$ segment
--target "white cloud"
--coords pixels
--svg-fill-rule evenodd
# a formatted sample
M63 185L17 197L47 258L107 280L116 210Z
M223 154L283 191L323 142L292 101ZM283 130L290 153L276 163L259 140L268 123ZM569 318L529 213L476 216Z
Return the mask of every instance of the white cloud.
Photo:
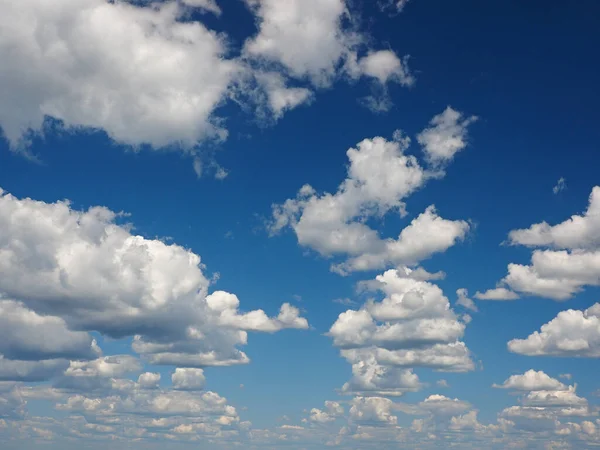
M556 194L557 194L567 189L566 181L564 177L561 177L557 182L557 183L553 188L553 193Z
M105 130L111 138L122 143L134 145L145 143L158 147L178 143L190 148L199 140L227 135L212 112L222 101L240 68L238 63L226 58L226 45L223 37L209 30L199 22L182 22L178 20L181 12L174 2L155 7L137 7L125 2L107 2L103 0L66 0L50 3L38 0L26 0L15 3L4 0L0 4L0 26L3 30L0 58L5 61L0 69L0 83L5 87L0 98L0 123L6 136L14 146L28 129L40 132L45 115L64 121L66 127L86 127ZM213 2L202 1L205 6Z
M408 71L406 58L403 62L393 51L387 50L379 50L381 51L370 52L358 61L358 65L362 74L377 79L381 84L385 84L389 81L395 81L403 85L409 86L413 84L415 80Z
M142 388L147 389L153 389L158 388L159 383L161 379L160 373L145 372L139 375L138 379L138 383Z
M525 339L513 339L508 344L508 349L512 352L532 356L550 355L557 356L582 357L600 357L600 304L596 304L583 311L570 309L559 313L557 317L542 326L540 332L536 331Z
M393 81L410 86L414 81L405 63L391 50L374 51L366 45L368 38L354 28L345 0L290 0L283 2L276 0L245 0L256 15L259 29L257 35L247 40L244 47L244 56L268 64L280 65L292 77L299 79L308 79L314 86L323 87L330 85L341 74L346 73L353 78L364 76L375 78L382 84ZM366 50L366 55L358 57L358 53Z
M78 377L108 377L106 378L120 377L128 373L141 371L142 367L138 359L129 355L113 355L99 358L92 361L71 361L69 366L65 372L65 376Z
M200 8L213 13L217 15L220 15L222 11L215 0L183 0L183 3L189 6Z
M335 75L337 67L352 43L353 36L342 30L342 22L345 11L345 5L343 0L306 1L294 0L283 2L275 0L245 0L258 17L259 33L245 43L245 50L247 54L281 64L296 78L309 77L313 83L319 85L328 84Z
M384 293L382 301L369 300L358 310L349 310L340 314L328 333L345 358L352 364L353 378L343 386L342 393L356 392L365 395L401 395L405 392L418 390L421 386L418 378L412 371L412 367L426 367L448 371L472 371L473 366L468 349L460 340L464 332L465 325L450 308L449 302L439 287L429 282L411 278L412 271L405 269L387 271L378 277L372 287Z
M453 416L469 410L471 406L468 402L463 401L456 398L452 399L442 395L434 394L428 397L417 405L424 410L429 412L435 416Z
M600 186L595 186L592 191L589 198L589 205L586 211L583 215L574 215L569 219L559 224L552 226L545 222L535 224L526 229L522 229L514 230L509 233L509 242L514 245L523 245L531 247L549 247L557 249L583 249L592 250L596 248L600 245Z
M218 291L208 295L209 282L203 273L199 256L179 246L132 235L129 227L117 224L118 215L106 208L95 207L85 212L74 211L67 202L47 203L27 199L21 200L0 191L0 228L4 231L0 236L0 293L21 302L36 314L43 314L47 323L65 323L67 327L83 331L96 331L114 338L134 336L133 348L154 363L192 367L246 363L249 358L236 347L247 344L247 330L273 332L286 328L308 328L306 320L300 317L298 309L284 303L277 318L269 318L262 310L240 313L237 308L239 302L234 295ZM76 333L73 338L82 339Z
M565 385L559 381L549 376L542 371L537 371L530 369L523 374L510 376L502 385L498 385L494 384L493 387L499 388L520 390L521 391L538 391L561 390L566 389Z
M286 86L286 80L282 75L276 72L259 72L255 74L258 83L262 86L267 98L266 103L270 109L273 116L276 119L280 118L285 112L305 103L309 103L314 99L312 91L306 88L294 87L290 87Z
M513 245L523 245L529 247L545 247L533 251L530 265L525 265L512 263L508 265L508 274L501 280L500 285L505 285L517 293L545 297L558 301L567 300L587 286L600 286L600 250L598 246L600 242L600 187L594 187L590 196L588 210L582 215L573 215L570 219L553 226L545 222L535 224L528 228L514 230L509 233L509 243Z
M40 315L28 309L18 302L10 300L4 300L0 299L0 353L7 359L25 360L70 359L90 359L98 356L98 350L92 338L88 333L71 331L67 328L65 321L58 317Z
M374 354L366 354L362 355L355 353L352 355L360 355L353 359L349 353L341 352L349 361L354 361L352 365L352 378L342 386L341 392L345 394L354 394L356 393L367 396L373 395L400 396L407 392L416 391L421 388L421 384L417 375L413 373L411 369L399 368L379 364Z
M191 391L203 389L206 381L203 370L202 369L180 368L176 368L175 372L171 376L173 387L178 390L187 390Z
M316 408L311 408L309 420L312 422L321 423L327 423L332 422L336 420L336 418L340 417L345 413L344 409L340 403L333 401L325 401L325 409L323 410Z
M397 424L397 417L392 414L393 402L388 399L380 397L356 397L351 401L350 415L350 419L356 422L379 422L389 424Z
M474 410L459 416L455 416L450 419L450 423L448 428L453 431L459 431L463 432L469 430L477 431L481 430L486 427L480 423L477 418L478 412Z
M435 254L446 250L464 238L469 229L468 222L447 220L438 216L433 205L429 207L402 230L397 239L382 239L377 232L365 223L367 217L380 218L389 212L395 211L405 216L405 198L423 186L429 178L440 176L422 169L415 157L405 153L410 144L410 139L396 132L393 140L389 141L381 137L366 139L346 152L350 161L347 178L340 184L336 193L318 194L312 186L306 185L301 188L296 197L273 207L273 214L269 229L272 235L288 227L293 229L300 245L313 249L323 255L346 255L350 259L340 264L334 264L331 269L342 274L354 271L380 269L388 265L415 264Z
M55 359L35 361L15 360L6 359L3 355L0 355L0 381L9 381L36 382L45 381L61 373L67 368L69 364L68 360L60 359Z
M461 288L456 291L457 296L457 300L456 304L461 306L472 311L479 311L474 301L470 298L469 299L468 290L464 288Z
M567 386L541 372L530 370L523 374L512 376L502 385L497 387L509 388L527 392L519 398L521 405L505 408L499 415L501 421L503 417L510 420L510 426L513 430L529 432L552 432L559 435L570 434L569 427L581 429L581 425L574 423L562 424L559 419L565 417L571 418L578 417L587 417L595 414L589 407L586 399L578 396L576 392L576 386Z
M490 289L484 292L476 292L475 297L479 300L496 300L500 301L505 300L515 300L519 298L519 295L512 291L508 289L502 287L498 287L493 289Z
M464 149L467 145L467 127L478 119L475 115L464 119L463 114L448 106L443 113L437 115L430 121L430 127L422 131L417 138L418 142L423 146L423 150L428 161L435 165L443 164L452 160L456 153Z

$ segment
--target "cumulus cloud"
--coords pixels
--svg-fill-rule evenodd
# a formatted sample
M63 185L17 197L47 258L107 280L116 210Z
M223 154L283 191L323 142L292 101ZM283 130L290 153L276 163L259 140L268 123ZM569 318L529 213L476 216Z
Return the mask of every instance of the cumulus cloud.
M27 360L32 361L54 359L89 359L97 357L99 350L89 333L70 331L64 320L58 317L40 315L25 307L22 303L0 298L0 352L6 359Z
M184 368L177 368L171 377L173 387L178 390L187 390L191 391L203 389L206 381L203 370L202 369Z
M391 413L393 402L387 398L377 397L356 397L351 401L350 415L350 419L356 422L378 422L388 424L397 424L397 417Z
M585 286L600 286L600 219L600 187L594 187L590 196L587 210L581 215L574 215L569 219L556 225L551 225L545 222L534 224L528 228L513 230L509 233L508 242L512 245L522 245L528 247L543 247L533 250L530 265L511 263L508 266L508 273L501 281L498 288L482 295L490 297L501 289L510 291L512 298L520 293L535 296L545 297L558 301L563 301L582 291Z
M557 356L582 357L600 357L600 304L596 304L585 310L576 310L570 309L559 313L557 317L542 326L540 331L536 331L524 339L513 339L508 344L508 349L512 352L532 356L552 355Z
M456 304L464 307L465 308L476 312L478 309L474 302L470 297L469 299L468 290L464 288L461 288L456 291L457 296L457 300Z
M426 367L449 371L467 371L473 368L468 349L460 340L464 332L465 326L450 308L449 302L439 287L429 282L411 278L410 270L389 270L376 278L377 283L372 285L385 296L381 301L369 300L358 310L348 310L340 314L328 333L345 358L352 364L353 378L343 386L342 392L347 393L357 392L363 395L400 395L405 392L418 390L420 386L419 378L410 370L415 367Z
M574 215L569 219L559 224L553 226L545 222L535 224L526 229L522 229L514 230L509 233L509 242L514 245L524 245L530 247L549 247L557 249L586 249L590 250L600 245L600 185L593 188L589 198L589 204L587 209L583 215Z
M316 423L326 423L335 421L336 419L344 414L344 409L340 403L333 401L326 401L324 410L316 408L311 408L309 420Z
M549 376L542 371L536 371L531 369L522 374L510 376L502 385L498 385L494 384L493 387L507 389L511 389L523 391L540 391L561 390L566 389L565 385L556 379Z
M366 217L380 218L393 211L405 215L405 199L421 187L430 179L440 175L422 168L415 157L406 153L411 139L397 132L392 141L380 137L366 139L346 152L350 162L346 179L340 184L336 193L319 194L311 185L302 186L296 197L273 207L269 231L275 234L288 227L294 231L300 245L308 247L325 256L345 255L349 258L344 262L331 266L334 271L343 274L355 271L380 269L390 265L415 265L437 253L443 252L464 238L470 227L466 221L444 219L438 215L433 204L401 231L397 239L382 239L376 231L365 223ZM439 136L438 145L442 143L444 136ZM467 124L462 128L465 134ZM455 139L451 134L447 139Z
M126 2L108 2L101 0L46 2L35 0L14 3L3 1L0 27L4 30L0 56L5 62L0 70L0 83L7 88L2 90L0 120L5 136L15 146L28 130L41 131L45 115L61 120L68 127L86 127L103 130L116 141L132 145L147 143L157 147L178 143L189 148L199 140L224 137L226 132L213 115L240 69L240 64L227 58L227 46L224 38L198 22L179 21L182 12L174 2L152 7L139 7ZM214 2L194 1L196 5L207 6Z
M418 142L422 145L426 158L432 164L437 165L446 163L453 159L456 154L467 146L467 136L468 126L478 119L475 115L466 118L459 112L448 106L442 113L435 116L430 123L430 127L422 131L417 137Z
M148 389L153 389L158 388L161 377L160 373L145 372L139 375L138 380L138 384L141 388Z
M247 363L249 358L236 347L247 343L247 331L273 332L286 328L308 328L306 320L300 317L298 309L284 303L277 318L270 318L261 310L243 313L238 310L239 301L235 295L219 291L208 294L209 282L202 272L203 267L199 256L179 246L132 235L129 226L117 224L119 216L106 208L94 207L85 212L74 211L67 202L47 203L26 199L20 200L5 192L0 192L0 294L17 300L36 314L43 314L47 323L81 331L96 331L113 338L134 337L133 349L155 364L171 364L187 367ZM91 344L86 334L74 334L68 348L88 348ZM60 343L58 333L54 340Z
M117 143L138 148L176 149L194 155L194 169L200 174L199 146L207 141L223 141L229 134L219 108L231 100L249 110L276 120L285 112L313 99L312 89L328 87L341 77L351 81L363 77L374 80L384 92L388 83L395 82L409 87L415 80L407 68L407 57L401 58L391 50L373 50L369 35L360 31L344 0L296 0L284 2L273 0L245 0L255 18L259 32L233 41L227 33L211 30L194 12L209 12L218 16L223 12L215 0L146 1L65 0L50 3L39 0L25 0L16 4L4 0L0 2L1 16L0 58L5 61L0 70L0 82L5 88L0 95L0 128L12 148L27 151L33 134L44 134L48 117L57 121L68 131L101 130ZM217 178L223 178L227 171L211 164Z
M512 389L525 393L519 398L520 404L506 408L499 414L500 420L505 419L510 420L510 428L516 431L535 432L553 432L560 435L565 430L565 426L559 420L560 418L587 417L593 415L593 411L589 408L587 400L576 394L576 385L566 386L559 381L550 377L541 371L530 370L521 375L513 375L506 380L502 386L494 385L503 388ZM579 423L573 426L580 427Z

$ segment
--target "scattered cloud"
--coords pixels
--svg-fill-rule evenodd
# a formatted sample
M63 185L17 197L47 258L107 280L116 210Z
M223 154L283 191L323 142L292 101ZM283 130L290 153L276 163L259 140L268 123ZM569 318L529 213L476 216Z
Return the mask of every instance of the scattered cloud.
M504 286L484 294L495 293L499 290L509 288L512 296L520 294L532 296L546 297L558 301L565 301L583 290L585 286L600 286L600 187L595 186L590 194L588 209L581 215L576 215L554 226L544 222L531 225L529 228L513 230L509 233L508 244L537 248L533 251L530 265L512 263L508 264L508 273L499 284Z
M346 261L332 265L332 270L343 275L351 272L381 269L391 265L415 265L437 253L443 252L464 238L470 227L468 222L460 220L455 221L444 219L438 215L434 205L430 206L401 231L397 239L382 239L377 232L364 222L367 217L380 218L392 211L406 215L404 199L420 188L430 179L440 176L421 167L415 157L406 154L411 139L399 133L395 133L394 139L389 141L381 137L366 139L346 152L350 161L347 178L340 184L336 193L318 194L312 186L306 185L301 188L296 197L273 207L272 219L268 226L270 233L275 234L286 228L291 228L295 233L300 245L311 248L324 256L343 255L349 257ZM455 150L445 152L444 161L448 162L465 142L456 142L464 137L468 123L464 122L452 128L443 124L441 129L433 128L425 131L424 145L431 147L448 146ZM454 142L444 144L446 138ZM435 124L442 119L434 119Z
M512 352L532 356L538 356L547 355L567 357L600 357L600 305L598 303L585 310L576 310L570 309L559 313L556 318L541 327L540 331L536 331L524 339L513 339L508 344L508 349Z
M557 183L553 188L553 193L556 194L557 194L567 189L567 186L566 181L564 177L561 177L557 182Z

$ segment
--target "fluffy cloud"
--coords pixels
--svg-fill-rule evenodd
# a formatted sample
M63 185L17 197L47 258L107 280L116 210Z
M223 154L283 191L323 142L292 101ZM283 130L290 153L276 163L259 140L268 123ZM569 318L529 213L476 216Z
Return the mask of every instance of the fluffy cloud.
M172 382L174 389L181 390L186 390L190 391L201 390L203 389L206 381L203 370L201 369L181 368L177 368L171 377Z
M526 229L522 229L514 230L509 233L509 242L514 245L523 245L531 247L550 247L558 249L590 249L600 246L600 186L595 186L590 194L588 207L583 215L574 215L569 219L559 224L552 226L545 222L535 224Z
M215 0L183 0L183 3L189 6L203 9L211 12L217 15L221 15L221 10Z
M409 369L416 367L431 367L439 370L456 371L472 370L473 366L467 347L459 340L464 332L465 326L450 308L449 302L439 287L429 282L411 278L411 270L389 270L377 278L373 286L385 295L381 301L369 300L358 310L349 310L340 314L328 333L345 358L352 364L353 378L341 388L344 393L358 392L364 395L400 395L404 392L418 390L420 386L419 378Z
M566 388L565 385L556 379L552 378L542 371L536 371L531 369L522 374L510 376L502 385L495 385L492 387L525 391L539 391L562 390Z
M543 325L540 330L533 333L525 339L513 339L508 344L508 348L511 352L532 356L550 355L557 356L582 357L600 357L600 304L596 304L585 310L576 310L570 309L559 313L556 318Z
M363 76L374 78L382 84L393 81L410 86L414 81L407 68L406 61L402 61L393 51L387 50L373 51L366 46L367 38L352 26L345 0L293 0L285 2L274 0L245 0L256 15L259 29L257 35L247 40L244 47L244 53L246 57L265 63L282 67L289 76L299 79L309 79L312 84L319 87L329 86L338 76L345 73L354 79ZM358 53L365 51L366 55L358 57Z
M90 335L84 332L75 332L68 329L64 320L58 317L40 315L33 311L24 307L22 303L11 300L4 300L0 299L0 352L6 359L28 360L32 361L54 359L88 359L98 357L98 349Z
M291 305L283 305L278 316L271 319L261 310L241 314L238 310L239 302L236 296L220 291L208 295L209 282L203 274L199 256L181 247L132 235L128 226L118 224L118 215L106 208L95 207L85 212L74 211L67 202L47 203L26 199L20 200L0 190L0 290L5 297L17 299L36 314L43 314L48 326L60 326L83 331L94 330L113 338L134 336L133 348L154 363L194 367L209 365L225 365L248 362L247 356L236 347L247 343L247 331L275 332L284 328L307 328L308 324ZM70 346L90 347L90 342L85 334L74 334Z
M442 395L434 394L428 397L423 401L418 404L418 407L430 413L435 416L453 416L464 412L472 406L467 402L463 401L456 398L452 399Z
M362 352L343 351L342 355L352 363L352 377L349 382L345 383L340 391L345 394L358 393L364 395L376 395L399 396L407 392L420 390L421 386L418 376L409 369L401 368L379 364L376 356L371 352Z
M86 127L105 130L115 141L133 145L145 143L158 147L176 143L191 147L199 140L214 137L224 137L226 133L213 116L214 109L221 103L230 85L240 70L240 64L226 58L227 47L224 38L198 22L183 22L179 20L182 12L176 3L167 3L157 7L139 7L126 2L107 2L103 0L65 0L49 3L37 0L24 0L15 4L4 0L0 4L1 11L0 26L3 30L0 58L6 62L0 70L0 82L4 87L1 98L0 123L7 138L15 146L28 129L40 132L45 115L61 120L69 127ZM202 7L214 3L202 1Z
M363 77L374 80L385 93L387 83L394 82L408 86L415 82L407 67L407 58L400 58L391 50L373 50L369 44L372 40L354 26L359 22L350 13L344 0L297 0L282 2L275 0L245 0L259 27L256 35L233 40L225 33L211 30L193 12L209 12L219 16L222 10L215 0L146 1L62 0L50 3L39 0L24 0L15 6L8 0L1 0L0 27L5 31L0 38L0 58L6 62L0 69L0 82L5 88L0 95L0 128L13 148L27 151L32 133L44 133L46 118L58 120L68 130L104 130L115 142L140 148L145 144L156 149L175 148L194 155L194 169L200 174L203 157L198 155L198 144L208 140L226 140L225 119L215 111L232 99L244 108L277 120L286 111L313 99L312 87L327 87L342 76L351 81ZM218 179L227 172L212 162ZM292 80L304 86L287 87ZM233 47L236 41L241 43L241 48Z
M69 366L69 361L62 359L56 359L36 361L14 360L7 359L0 355L0 381L38 382L47 380L63 372Z
M457 300L456 304L462 306L467 309L474 311L477 311L478 309L474 302L468 295L468 290L464 288L461 288L456 291L457 296Z
M161 377L160 373L145 372L139 375L138 380L138 384L141 388L146 389L152 389L157 388L160 381Z
M446 163L453 159L456 153L464 149L467 144L467 136L468 126L478 119L474 116L464 118L463 114L448 106L444 112L435 116L430 123L430 127L422 131L417 137L418 142L422 145L427 160L431 163L437 165Z
M325 409L323 410L316 408L311 408L309 420L316 423L326 423L335 421L336 419L344 414L344 409L340 403L333 401L325 401Z
M490 289L484 292L476 292L475 297L480 300L496 300L500 301L505 300L515 300L519 298L519 295L512 291L503 287L496 288Z
M313 95L312 91L306 88L296 87L287 87L285 78L280 74L276 72L257 72L255 76L258 83L263 89L266 96L266 103L272 114L275 119L279 118L287 111L305 103L309 103L313 99Z
M529 247L544 247L533 251L530 265L508 264L508 273L499 284L508 286L511 291L501 286L482 295L491 299L502 290L508 292L509 298L518 296L514 292L550 298L558 301L567 300L587 286L600 286L600 251L598 247L600 243L600 187L594 187L590 196L588 208L583 215L573 215L570 219L553 226L545 222L531 225L529 228L510 231L508 242L512 245L521 245Z
M390 413L394 404L391 400L380 397L356 397L351 401L350 415L350 419L356 422L379 422L387 424L397 424L397 417Z
M464 221L453 221L441 218L433 205L429 207L402 230L397 239L382 239L377 232L365 223L365 219L371 217L380 218L392 210L405 214L405 199L425 184L430 178L440 176L439 172L431 172L421 167L415 156L405 154L410 144L410 139L397 132L392 142L380 137L364 140L346 152L350 162L347 178L340 184L336 193L318 194L312 186L306 185L301 188L296 197L273 207L273 217L268 229L274 234L288 227L293 229L300 245L308 247L326 256L335 255L347 255L350 259L340 264L334 264L331 269L342 274L354 271L380 269L389 265L416 264L436 253L443 252L465 237L470 225ZM442 145L444 138L455 140L454 134L439 135L437 145ZM466 123L461 131L466 134Z
M498 415L510 421L510 427L517 431L536 432L554 432L559 435L564 428L559 419L561 418L586 417L594 414L588 406L587 400L576 395L576 386L567 386L539 371L529 370L523 374L509 377L500 387L527 392L519 398L521 405L513 406L506 408ZM573 426L581 427L577 423Z

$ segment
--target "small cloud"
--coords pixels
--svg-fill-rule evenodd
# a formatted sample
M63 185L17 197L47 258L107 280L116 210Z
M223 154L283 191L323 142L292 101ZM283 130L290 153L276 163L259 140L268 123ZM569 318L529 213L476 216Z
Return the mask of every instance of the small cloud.
M476 292L474 296L477 299L482 300L501 301L505 301L516 300L520 298L518 294L508 289L501 287L496 287L498 288L490 289L484 292Z
M560 373L559 378L563 379L570 380L572 379L572 375L568 373L563 373L565 374L561 374Z
M231 231L227 231L224 236L227 239L232 239L234 238L234 234L233 231L229 230Z
M245 385L244 387L244 384L240 384L239 388L240 386L240 389L244 389Z
M456 291L457 297L457 304L463 307L477 313L478 309L473 300L469 298L468 294L468 290L464 288L461 288Z
M334 299L333 302L339 304L346 306L354 306L358 303L348 298L336 298L338 299Z
M379 7L382 12L387 12L393 15L401 13L409 2L411 0L381 0L377 3Z
M567 189L566 180L564 177L561 177L553 188L553 193L556 194L557 194Z
M449 386L448 382L444 379L441 379L436 382L436 384L437 386L443 388L448 388Z
M215 178L218 180L222 180L226 178L229 174L230 173L220 166L218 166L216 167Z
M295 301L300 302L302 301L302 296L297 294L293 294L295 295L292 295L292 297Z

